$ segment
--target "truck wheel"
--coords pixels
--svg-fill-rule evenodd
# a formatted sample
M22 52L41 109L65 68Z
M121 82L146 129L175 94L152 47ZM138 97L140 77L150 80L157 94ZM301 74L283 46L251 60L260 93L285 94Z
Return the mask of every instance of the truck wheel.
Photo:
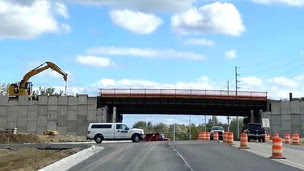
M140 140L140 138L138 134L134 134L132 137L132 142L139 142Z
M98 134L100 135L96 135L94 139L96 143L100 144L103 140L104 139L102 135Z

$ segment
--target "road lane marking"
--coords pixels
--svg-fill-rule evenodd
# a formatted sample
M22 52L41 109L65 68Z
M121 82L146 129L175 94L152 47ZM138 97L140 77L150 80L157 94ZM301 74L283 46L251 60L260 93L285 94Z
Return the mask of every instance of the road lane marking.
M194 171L188 163L183 157L173 146L168 143L168 145L172 148L173 152L174 150L175 152L183 161L190 171Z
M51 171L58 170L65 171L70 169L78 164L83 161L104 149L103 147L93 145L89 148L83 150L70 156L69 156L58 161L39 170L40 171Z

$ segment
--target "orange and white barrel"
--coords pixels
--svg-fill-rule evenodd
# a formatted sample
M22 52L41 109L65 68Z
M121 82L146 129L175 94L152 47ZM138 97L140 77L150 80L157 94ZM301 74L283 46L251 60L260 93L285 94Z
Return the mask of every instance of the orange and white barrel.
M227 144L232 145L233 143L234 137L233 132L228 132L227 143Z
M244 133L241 133L240 145L239 149L249 149L248 144L248 134Z
M204 134L203 136L204 132L199 132L197 136L197 140L204 140Z
M224 132L223 135L223 143L226 143L227 141L228 136L227 138L227 136L228 132Z
M203 132L202 135L202 140L205 141L206 139L206 132Z
M280 133L275 133L274 137L280 137L279 134Z
M285 136L285 144L290 144L290 134L286 133Z
M218 141L219 139L219 132L215 131L213 134L213 141Z
M275 159L285 159L285 157L283 155L283 150L282 139L279 137L273 137L272 155L270 158Z
M293 134L292 137L292 145L300 145L300 139L299 134Z
M206 136L205 142L206 141L210 141L210 132L206 132L205 136Z
M265 140L266 142L270 140L270 135L269 134L265 134Z

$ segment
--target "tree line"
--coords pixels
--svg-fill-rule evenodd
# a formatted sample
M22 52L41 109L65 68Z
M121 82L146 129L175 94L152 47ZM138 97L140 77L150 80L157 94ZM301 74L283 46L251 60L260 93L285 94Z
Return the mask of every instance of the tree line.
M139 121L133 124L133 128L138 128L142 129L147 133L153 133L160 132L166 135L166 137L170 138L172 141L174 138L174 126L175 128L175 140L189 140L189 134L190 132L189 125L183 124L172 124L158 123L154 124L151 122ZM221 123L216 116L213 116L207 121L206 126L206 131L210 131L213 125L214 126L223 126L226 132L228 129L228 124L226 123ZM196 126L196 125L192 123L191 126L191 140L196 140L198 132L202 132L205 131L205 124L203 123L200 124ZM234 136L236 137L237 131L237 119L233 117L230 123L230 131L234 132ZM240 130L243 126L243 119L239 119L239 124Z
M51 87L41 87L41 85L38 89L33 91L33 96L41 95L45 95L49 96L53 95L62 96L64 95L64 91L60 90L58 92L55 88ZM7 94L8 96L8 89L10 84L0 83L0 95L6 96Z

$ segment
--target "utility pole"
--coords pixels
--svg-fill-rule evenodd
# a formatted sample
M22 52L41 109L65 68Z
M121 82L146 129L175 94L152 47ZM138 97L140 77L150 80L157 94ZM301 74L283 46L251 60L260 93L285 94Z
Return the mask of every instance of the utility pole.
M205 133L206 131L206 114L205 116Z
M229 96L229 79L227 82L227 93Z
M191 141L191 116L189 116L189 141Z
M238 94L238 89L241 87L238 87L238 81L239 83L238 78L239 75L237 69L239 67L235 66L235 74L236 88L236 99ZM240 132L239 129L240 131L239 126L239 118L237 115L237 139L240 139Z
M173 138L175 142L175 140L176 128L176 124L174 122L174 135Z

